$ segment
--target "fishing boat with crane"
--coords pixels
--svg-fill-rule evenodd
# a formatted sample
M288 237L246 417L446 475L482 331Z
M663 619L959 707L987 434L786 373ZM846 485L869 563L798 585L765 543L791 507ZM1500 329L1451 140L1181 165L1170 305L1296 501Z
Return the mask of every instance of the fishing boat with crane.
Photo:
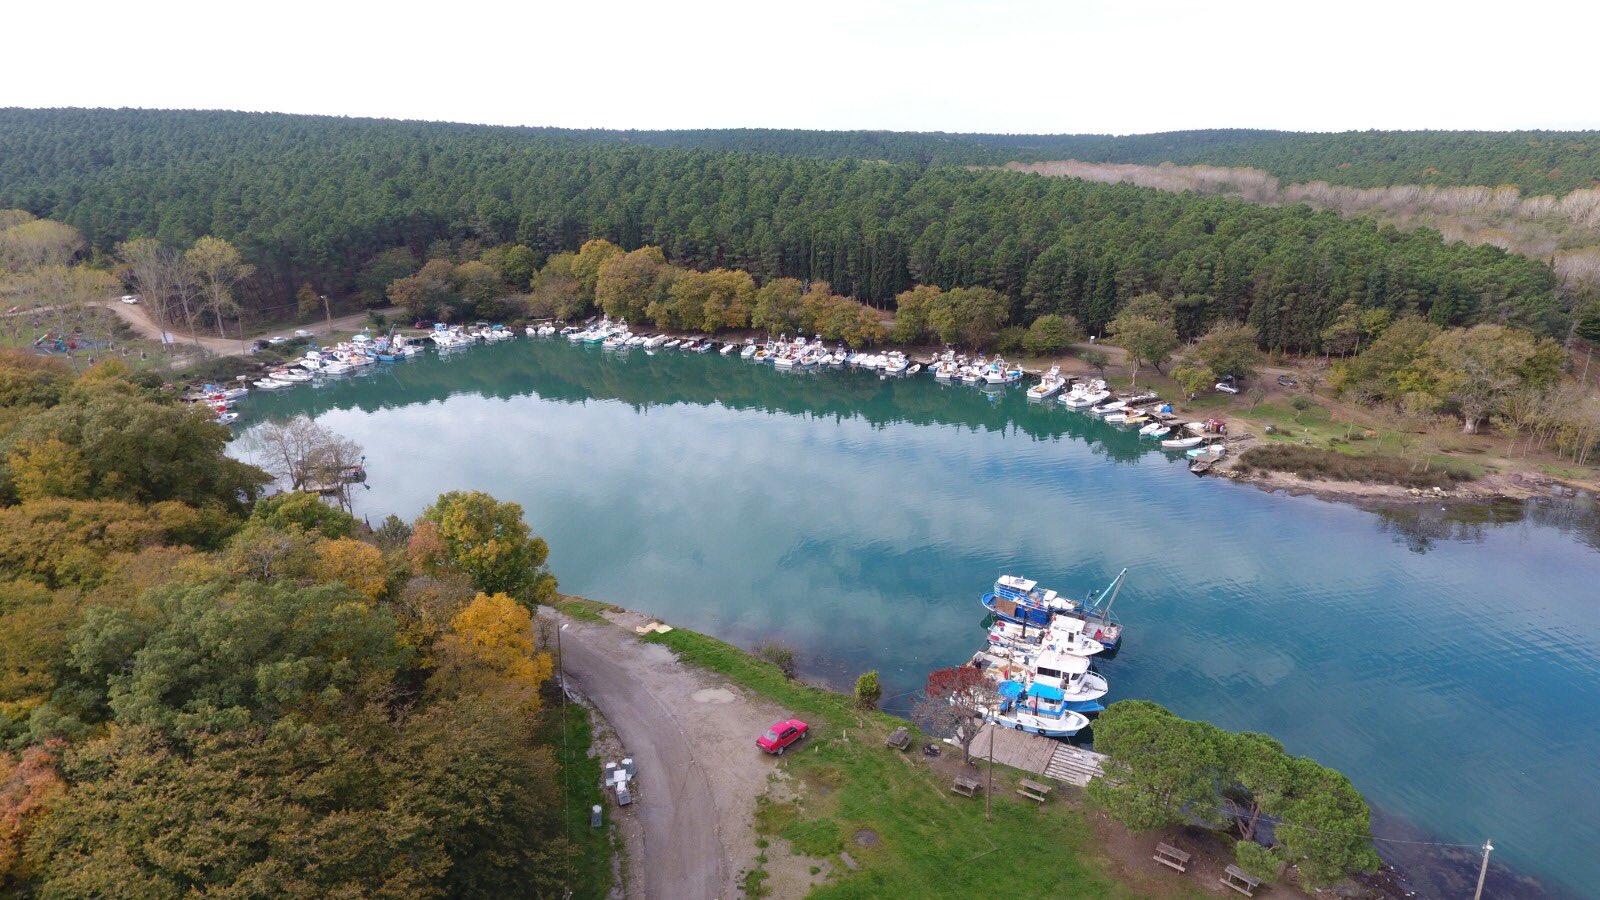
M982 596L981 603L987 610L1006 622L1025 624L1031 627L1048 628L1057 616L1066 616L1083 621L1083 633L1103 645L1106 651L1114 651L1120 646L1123 635L1122 625L1112 614L1112 609L1128 571L1124 567L1104 590L1091 592L1081 601L1072 600L1051 589L1043 588L1035 581L1016 575L1001 575L994 584L994 589Z

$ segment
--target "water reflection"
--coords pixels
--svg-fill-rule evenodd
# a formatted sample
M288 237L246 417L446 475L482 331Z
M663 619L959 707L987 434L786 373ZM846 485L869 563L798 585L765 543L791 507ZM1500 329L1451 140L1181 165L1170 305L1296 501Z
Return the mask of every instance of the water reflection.
M792 374L720 356L615 354L555 342L518 341L381 369L365 377L249 399L248 417L310 413L366 447L374 490L361 498L363 512L414 516L443 488L478 488L524 504L530 523L552 543L551 564L566 590L631 606L748 646L775 637L799 649L809 671L845 684L864 668L879 668L887 696L913 689L929 669L965 660L980 642L978 594L1002 571L1017 571L1072 595L1104 584L1123 565L1133 570L1119 608L1130 629L1126 651L1104 665L1115 698L1144 697L1229 728L1261 730L1348 773L1377 803L1451 841L1518 834L1496 855L1544 876L1600 891L1600 821L1568 817L1575 798L1600 798L1600 776L1589 763L1600 729L1600 604L1594 603L1599 529L1592 508L1571 502L1372 512L1190 476L1186 469L1132 434L1024 395L840 371Z

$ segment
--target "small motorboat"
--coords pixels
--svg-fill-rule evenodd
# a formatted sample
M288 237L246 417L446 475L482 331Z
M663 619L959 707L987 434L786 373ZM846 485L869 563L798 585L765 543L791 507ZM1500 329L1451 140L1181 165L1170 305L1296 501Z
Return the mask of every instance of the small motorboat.
M1163 439L1160 446L1164 449L1181 449L1185 450L1198 446L1204 442L1204 438L1198 435L1182 437Z
M731 354L740 345L730 342L726 342L718 353L721 355L726 356Z
M663 346L664 349L674 349L683 346L685 342L681 339L674 338L667 341Z
M906 371L906 375L917 375L922 369L921 364L912 364Z
M1066 385L1066 378L1061 375L1059 364L1050 368L1041 379L1040 383L1029 388L1027 393L1028 399L1039 400L1044 400L1058 393Z
M1221 459L1226 453L1226 446L1218 441L1207 445L1192 448L1186 451L1186 457L1193 459L1207 458L1214 459Z
M744 345L739 354L742 359L749 359L755 356L759 349L752 338Z
M253 386L262 390L275 390L291 386L292 382L280 381L270 377L259 380L253 382Z

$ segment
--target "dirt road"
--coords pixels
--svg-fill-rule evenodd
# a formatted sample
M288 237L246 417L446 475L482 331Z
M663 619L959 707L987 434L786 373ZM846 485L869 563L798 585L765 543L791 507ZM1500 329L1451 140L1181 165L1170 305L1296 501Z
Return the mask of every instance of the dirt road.
M643 821L643 848L630 848L630 867L648 898L732 898L738 896L737 878L756 853L753 819L756 797L764 792L775 761L753 746L760 732L789 713L710 673L681 663L666 648L638 640L631 628L650 620L631 613L611 614L612 623L592 623L563 618L546 607L540 615L561 618L564 667L568 679L602 712L638 767L638 791L633 813Z
M192 336L173 326L167 329L179 345L198 343L209 352L225 356L242 354L253 340L278 334L292 335L294 328L248 335L243 339L223 338L201 334ZM154 341L161 341L161 332L144 304L127 304L116 300L103 303L142 337ZM337 317L330 323L325 320L317 323L303 325L302 329L321 337L333 332L359 330L367 321L367 312ZM394 307L377 311L388 316L399 311Z

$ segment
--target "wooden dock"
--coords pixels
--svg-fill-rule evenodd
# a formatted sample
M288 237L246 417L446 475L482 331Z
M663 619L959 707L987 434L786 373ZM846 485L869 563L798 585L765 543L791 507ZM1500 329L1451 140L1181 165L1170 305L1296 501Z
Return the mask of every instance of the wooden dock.
M988 761L990 732L993 732L994 762L1082 787L1094 778L1103 775L1103 755L1046 737L1000 726L986 725L973 742L971 753L972 759Z

